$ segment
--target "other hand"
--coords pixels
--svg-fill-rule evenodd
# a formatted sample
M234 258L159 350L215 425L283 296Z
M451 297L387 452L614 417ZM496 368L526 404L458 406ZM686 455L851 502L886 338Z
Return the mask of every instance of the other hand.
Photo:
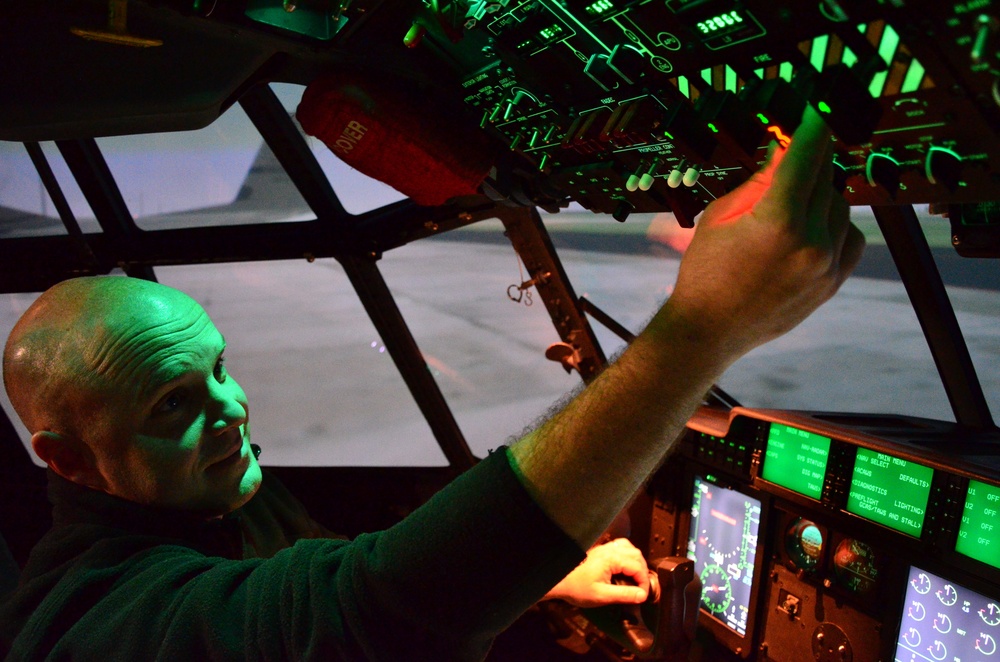
M595 607L613 604L638 604L644 602L648 596L649 586L648 567L640 551L625 538L619 538L610 542L593 547L587 552L587 558L545 595L544 599L561 599L579 607ZM625 575L633 581L636 585L618 585L613 582L614 575Z

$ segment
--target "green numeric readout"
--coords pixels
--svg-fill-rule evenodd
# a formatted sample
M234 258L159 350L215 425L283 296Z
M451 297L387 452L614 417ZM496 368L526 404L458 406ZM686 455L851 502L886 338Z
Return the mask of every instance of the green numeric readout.
M803 495L817 499L821 497L831 443L831 439L820 435L773 422L770 427L761 477L766 480Z

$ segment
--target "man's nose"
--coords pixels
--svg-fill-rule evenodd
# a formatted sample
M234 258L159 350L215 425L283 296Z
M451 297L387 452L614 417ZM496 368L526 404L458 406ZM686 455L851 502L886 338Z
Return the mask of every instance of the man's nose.
M215 406L211 413L213 417L212 430L214 434L220 434L230 429L244 424L247 420L247 412L245 407L238 397L241 390L233 385L216 383L210 387L212 401Z

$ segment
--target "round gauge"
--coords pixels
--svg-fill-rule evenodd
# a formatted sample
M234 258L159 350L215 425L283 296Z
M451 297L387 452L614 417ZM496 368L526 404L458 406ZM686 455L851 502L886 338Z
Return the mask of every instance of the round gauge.
M833 557L834 570L837 581L840 586L856 594L866 594L875 586L878 572L876 566L874 552L868 544L850 538L841 541L836 550Z
M1000 624L1000 606L990 601L985 608L979 610L979 614L982 619L987 625L994 626Z
M950 584L945 584L942 588L935 593L942 604L946 606L953 606L957 601L958 597L957 590Z
M804 570L813 570L818 565L824 542L821 530L811 521L799 517L794 521L786 532L785 539L786 552L796 568Z
M722 567L712 564L705 566L700 575L703 587L702 598L704 606L711 612L715 614L722 614L727 610L732 600L732 592L729 577Z
M918 594L925 595L931 590L932 586L930 579L925 573L920 573L917 577L911 580L910 582L914 589Z

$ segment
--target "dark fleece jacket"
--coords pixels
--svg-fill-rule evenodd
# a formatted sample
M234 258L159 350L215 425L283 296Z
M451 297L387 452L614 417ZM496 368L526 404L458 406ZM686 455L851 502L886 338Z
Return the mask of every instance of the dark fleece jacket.
M585 554L534 503L512 470L504 452L497 452L463 475L395 527L348 541L325 538L292 540L321 534L291 497L270 479L240 512L208 523L181 512L153 509L97 492L50 475L50 498L54 507L54 526L33 551L17 589L0 607L0 651L11 660L393 660L472 660L484 657L493 638L581 561Z

